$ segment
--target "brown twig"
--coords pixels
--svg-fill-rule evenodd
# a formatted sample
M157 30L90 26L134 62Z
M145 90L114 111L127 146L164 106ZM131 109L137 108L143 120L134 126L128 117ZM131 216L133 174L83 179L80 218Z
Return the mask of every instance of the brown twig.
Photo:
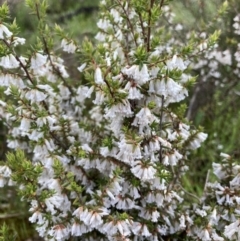
M160 4L160 10L164 4L164 0L162 0Z
M144 39L144 42L147 46L147 43L148 39L146 35L145 30L143 23L143 21L142 17L141 12L136 13L138 14L140 22L140 25L142 30L142 34Z
M7 47L13 52L14 56L19 63L21 67L24 71L26 75L30 82L34 85L34 82L27 69L26 66L25 66L17 55L15 51L14 50L7 41L3 39L4 40L2 40Z
M65 79L62 75L60 71L55 67L52 61L50 52L48 47L47 42L45 38L42 33L42 41L44 45L45 51L48 56L48 58L52 67L53 71L58 75L63 82L66 87L68 87L68 88L72 95L74 94L73 90L72 90L71 86L68 85L66 80ZM37 2L35 5L36 7L36 11L38 20L40 21L41 19L38 7L38 6Z
M129 18L128 19L128 15L129 15L121 4L119 0L117 0L118 3L121 7L125 15L129 26L132 34L133 35L133 39L136 46L138 46L137 42L135 38L134 29L132 24Z
M150 7L148 11L148 25L147 40L147 52L151 51L150 50L150 46L151 30L151 22L152 12L152 8L154 4L154 1L156 0L151 0L150 5Z
M160 120L159 130L160 129L159 131L161 136L162 129L163 115L164 100L164 96L162 94L161 98L162 102L161 105ZM160 144L159 156L159 160L161 164L162 162L162 144Z

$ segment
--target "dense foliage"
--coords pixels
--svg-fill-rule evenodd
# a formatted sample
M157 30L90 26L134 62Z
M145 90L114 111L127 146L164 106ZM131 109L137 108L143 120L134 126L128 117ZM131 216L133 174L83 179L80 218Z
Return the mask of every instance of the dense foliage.
M8 23L8 7L4 3L0 10L0 66L1 70L0 81L3 99L0 103L0 113L7 130L7 147L13 150L7 154L7 162L0 166L0 186L17 185L22 199L30 202L31 222L36 224L38 234L48 240L72 240L76 237L83 240L239 240L239 168L234 157L221 153L222 164L213 163L213 169L217 182L211 183L207 178L202 198L186 191L184 177L192 160L191 152L199 147L208 136L201 129L194 127L185 117L187 106L185 100L197 78L191 76L192 69L199 70L206 79L209 74L220 77L217 69L220 62L225 66L229 64L228 58L220 61L216 64L213 59L218 53L216 42L220 35L220 31L214 31L210 34L194 32L186 33L187 38L179 38L183 29L182 25L174 23L173 15L167 1L154 0L102 1L100 19L97 24L99 31L96 36L97 44L92 44L87 38L80 44L58 25L47 24L47 1L27 0L27 4L36 18L37 25L36 42L30 46L25 38L21 38L16 21ZM226 1L219 9L217 19L225 15L228 5ZM234 31L238 34L240 20L237 14L234 18ZM77 63L66 63L63 58L67 55L72 56ZM234 52L236 63L238 62L238 52ZM21 45L25 45L26 52L21 52ZM165 28L166 24L160 19L167 20L169 28ZM190 101L188 118L192 109ZM206 66L210 68L206 74Z

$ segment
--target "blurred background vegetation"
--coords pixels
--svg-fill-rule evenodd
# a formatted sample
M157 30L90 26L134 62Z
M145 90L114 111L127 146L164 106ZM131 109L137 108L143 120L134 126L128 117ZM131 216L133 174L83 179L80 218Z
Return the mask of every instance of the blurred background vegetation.
M211 168L212 162L220 162L219 154L222 152L227 153L238 158L240 157L240 140L239 136L240 120L240 84L239 80L240 76L235 55L239 41L239 35L234 33L233 20L240 12L240 6L237 0L228 0L228 11L224 14L221 13L221 5L226 1L222 0L212 0L208 1L202 0L184 0L182 1L173 1L173 8L176 15L175 19L176 23L182 23L186 32L193 31L197 32L199 36L206 34L212 33L216 30L221 30L221 35L215 50L215 57L209 58L210 53L206 56L202 55L202 61L206 61L200 69L193 69L193 75L198 76L197 82L191 92L189 100L189 108L186 114L187 118L195 125L204 127L204 132L208 133L208 138L203 144L201 148L195 151L190 159L190 171L185 178L189 190L201 195L206 181L208 170ZM199 59L193 60L194 64L199 66ZM229 61L226 61L224 53L228 56ZM223 64L230 61L232 64Z
M231 65L226 65L222 64L221 54L213 59L210 59L203 55L202 58L205 62L201 69L193 69L193 74L198 76L197 82L192 89L189 99L188 99L190 107L187 112L186 115L193 124L203 126L205 131L209 136L207 140L200 149L194 152L189 160L190 171L184 180L188 191L192 192L200 196L204 188L205 183L208 170L211 168L211 162L219 162L219 153L223 152L235 155L240 157L240 140L239 136L240 122L240 87L239 76L235 70L237 67L237 63L234 57L237 47L239 36L234 33L233 24L233 19L240 11L240 6L237 0L229 0L229 8L227 14L221 14L218 10L224 0L184 0L178 1L176 0L171 2L172 10L175 14L174 23L169 23L166 18L166 28L181 23L183 27L183 31L173 33L175 37L182 41L189 31L195 31L200 35L204 33L212 33L217 29L221 29L222 33L217 49L222 52L228 49L232 61ZM97 31L96 24L98 16L98 8L99 0L93 0L89 1L83 0L49 0L48 22L53 25L57 23L69 34L80 43L83 38L87 37L94 41L94 37ZM1 239L1 228L5 222L15 235L15 241L34 241L39 240L33 230L34 230L28 221L28 211L27 204L18 199L15 188L2 188L0 191L0 241ZM35 38L36 19L29 14L29 10L25 5L24 0L8 0L12 15L17 21L20 28L21 36L26 38L28 42L34 42ZM0 122L0 144L1 148L0 152L1 158L4 162L4 156L6 152L5 135L4 127ZM220 77L210 73L212 64L217 64L217 71ZM68 55L64 56L71 65L72 60ZM196 64L199 62L193 58L191 61ZM0 0L0 5L4 2Z

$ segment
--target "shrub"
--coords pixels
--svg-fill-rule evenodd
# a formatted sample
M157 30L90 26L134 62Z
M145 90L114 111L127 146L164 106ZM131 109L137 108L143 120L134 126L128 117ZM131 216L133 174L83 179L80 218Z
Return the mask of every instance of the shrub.
M189 88L194 84L195 78L191 76L190 64L192 56L197 58L207 48L213 48L221 32L217 31L202 41L193 33L186 43L175 40L159 20L159 16L171 22L172 16L167 5L168 1L161 0L101 1L102 14L97 24L99 31L96 37L98 44L94 45L87 39L80 45L58 26L49 26L46 21L47 1L33 0L26 1L38 20L38 41L23 55L18 54L20 44L25 44L26 40L17 36L19 31L15 21L11 24L6 23L8 8L4 4L0 10L1 70L0 81L5 97L1 104L0 112L3 120L8 129L8 145L13 151L8 153L6 164L0 167L0 185L18 185L20 197L30 203L31 222L35 223L38 233L47 240L71 240L75 237L85 240L182 240L238 240L238 167L233 158L225 154L223 164L214 164L214 172L220 180L214 184L206 183L205 191L201 199L186 191L182 184L182 178L188 169L189 154L200 146L207 136L202 130L194 127L184 118L186 107L184 100L188 95ZM73 75L71 66L66 67L64 61L61 57L62 51L77 57L79 76Z

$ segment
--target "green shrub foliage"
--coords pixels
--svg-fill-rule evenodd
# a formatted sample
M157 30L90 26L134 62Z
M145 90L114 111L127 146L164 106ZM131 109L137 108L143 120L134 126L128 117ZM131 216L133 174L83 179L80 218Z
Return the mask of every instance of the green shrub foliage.
M30 202L31 222L36 224L36 231L47 240L71 240L75 237L81 240L170 240L239 240L239 167L231 156L222 153L223 163L213 163L214 173L219 181L215 183L206 182L204 193L201 199L185 190L182 180L188 169L190 151L198 149L208 136L202 130L194 127L184 118L186 110L185 99L196 78L191 76L190 64L204 52L213 49L220 34L219 30L202 39L193 32L182 42L171 34L172 29L166 29L164 22L172 23L173 15L166 0L106 0L101 2L101 14L97 24L99 31L96 36L97 44L93 45L87 38L80 44L58 26L48 25L46 20L47 2L40 0L26 0L27 4L36 17L38 34L34 44L29 47L27 39L22 38L16 21L8 23L8 5L2 5L0 12L0 66L1 70L0 79L1 90L5 97L0 102L0 114L8 130L7 146L14 151L8 153L5 165L0 166L0 186L9 185L17 185L21 198ZM64 53L77 59L79 75L73 74L75 66L68 65L61 56ZM27 52L20 54L21 44L27 46ZM178 25L173 31L180 31L182 26ZM222 12L226 10L228 4L224 3Z

